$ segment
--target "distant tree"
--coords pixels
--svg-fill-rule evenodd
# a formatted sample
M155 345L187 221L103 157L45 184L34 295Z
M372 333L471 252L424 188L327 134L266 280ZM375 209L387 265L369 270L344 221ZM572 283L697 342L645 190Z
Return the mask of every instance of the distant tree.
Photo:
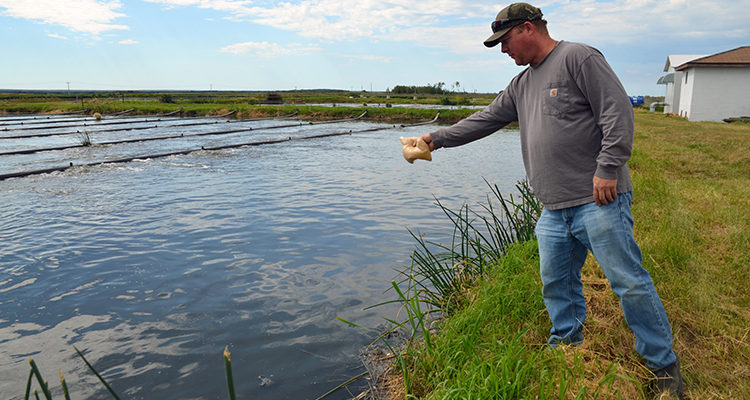
M397 85L393 88L392 92L395 94L405 94L414 93L414 86Z
M397 85L393 87L392 93L395 94L445 94L446 92L443 88L445 84L444 82L439 82L431 86L429 83L425 86L413 86Z
M281 104L283 103L283 99L281 95L277 93L268 93L266 97L266 99L265 103L272 104Z
M454 105L457 103L447 98L449 97L445 96L440 99L440 104L443 105Z
M161 94L159 97L159 101L163 103L176 103L170 94Z

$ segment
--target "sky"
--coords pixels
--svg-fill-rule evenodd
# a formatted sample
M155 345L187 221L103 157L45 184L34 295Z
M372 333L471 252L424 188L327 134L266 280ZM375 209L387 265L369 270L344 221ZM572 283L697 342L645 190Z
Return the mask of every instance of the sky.
M488 49L482 43L491 33L490 25L499 10L510 3L476 0L285 0L0 0L0 89L103 90L261 90L328 89L384 91L396 85L433 85L443 81L446 89L482 93L500 92L522 69L497 47ZM665 86L656 84L669 54L714 54L750 44L749 0L573 0L533 2L543 12L553 39L587 43L601 50L630 95L664 96Z

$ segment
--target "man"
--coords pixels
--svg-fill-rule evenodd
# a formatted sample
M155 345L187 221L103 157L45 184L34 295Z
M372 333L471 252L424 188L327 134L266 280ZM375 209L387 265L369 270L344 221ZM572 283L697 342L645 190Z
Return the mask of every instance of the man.
M539 246L544 301L553 325L548 342L552 347L562 344L578 345L582 342L586 308L580 272L590 249L619 297L627 323L635 334L637 350L657 376L656 389L683 398L683 386L678 359L672 348L672 333L665 311L648 272L643 268L640 250L633 237L631 212L632 186L626 162L631 156L634 124L632 106L622 85L599 51L584 44L553 40L550 36L540 9L525 3L514 3L500 11L492 25L493 34L483 43L489 48L497 45L519 65L528 65L489 106L454 125L422 136L431 150L462 145L489 135L513 121L519 122L523 160L529 181L544 208L536 228Z

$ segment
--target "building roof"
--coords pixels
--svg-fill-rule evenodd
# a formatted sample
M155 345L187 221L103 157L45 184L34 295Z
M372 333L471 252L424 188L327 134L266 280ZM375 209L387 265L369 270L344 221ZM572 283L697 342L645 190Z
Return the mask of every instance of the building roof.
M669 72L671 66L672 70L673 69L683 64L696 59L701 58L708 56L707 54L703 54L699 55L669 55L667 58L666 63L664 68L664 72Z
M667 73L667 74L659 78L659 79L657 82L657 84L663 84L674 83L674 73Z
M674 68L678 71L693 67L699 68L700 67L750 67L750 46L743 46L738 48L696 59L687 62Z

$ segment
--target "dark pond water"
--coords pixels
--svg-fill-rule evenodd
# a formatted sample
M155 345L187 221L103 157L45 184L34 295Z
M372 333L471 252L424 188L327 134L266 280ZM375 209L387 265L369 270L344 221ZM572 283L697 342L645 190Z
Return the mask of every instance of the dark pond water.
M0 181L0 399L21 399L24 393L30 356L35 360L59 397L58 368L64 373L74 399L109 399L107 392L76 355L72 345L81 349L124 399L223 399L227 397L222 352L229 345L238 397L260 399L314 399L363 370L357 354L373 337L336 320L338 316L373 328L394 314L391 308L362 311L365 307L394 297L385 291L416 245L405 227L438 239L451 230L432 196L453 207L483 201L488 191L482 177L513 193L515 181L524 178L517 131L503 131L467 146L435 152L433 162L407 163L402 157L398 136L416 136L435 128L422 126L219 151L200 151L186 155L73 169L68 171ZM0 157L0 170L7 172L115 158L127 155L281 137L365 129L380 126L362 121L339 124L308 126L207 137L78 149ZM89 127L93 142L129 137L229 129L222 125L100 133ZM0 151L78 142L76 135L43 138L0 140ZM254 127L278 125L279 121L247 122ZM327 398L350 398L345 390ZM271 385L262 385L261 377L271 378Z

